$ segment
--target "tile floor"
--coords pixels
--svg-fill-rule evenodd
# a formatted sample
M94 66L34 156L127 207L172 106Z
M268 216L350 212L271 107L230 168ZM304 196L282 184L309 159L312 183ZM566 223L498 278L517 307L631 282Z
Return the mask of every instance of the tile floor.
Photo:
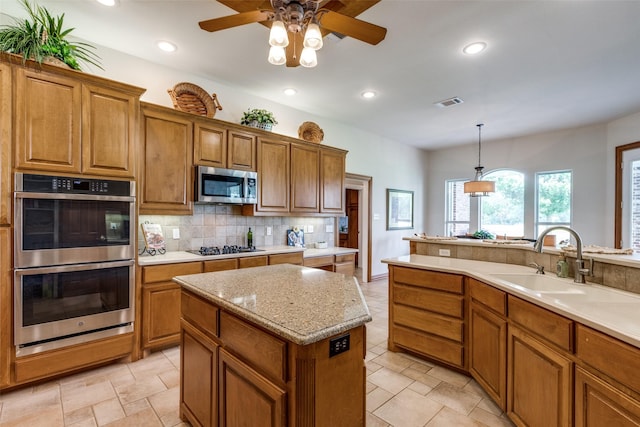
M50 427L65 426L130 426L134 427L153 426L189 426L179 420L179 347L155 353L144 359L131 363L114 364L24 389L0 394L0 426ZM386 348L387 332L387 280L379 280L363 284L362 288L373 318L367 326L367 413L366 426L371 427L420 427L513 426L472 379L405 354L388 352Z

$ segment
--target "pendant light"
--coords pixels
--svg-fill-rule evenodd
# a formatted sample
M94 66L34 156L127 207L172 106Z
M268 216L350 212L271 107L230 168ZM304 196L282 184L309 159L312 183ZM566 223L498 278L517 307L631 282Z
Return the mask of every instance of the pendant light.
M495 181L482 181L483 173L483 166L481 166L481 129L484 124L477 124L478 130L478 166L475 168L476 172L473 180L464 183L464 193L468 193L472 197L488 196L490 193L495 192Z

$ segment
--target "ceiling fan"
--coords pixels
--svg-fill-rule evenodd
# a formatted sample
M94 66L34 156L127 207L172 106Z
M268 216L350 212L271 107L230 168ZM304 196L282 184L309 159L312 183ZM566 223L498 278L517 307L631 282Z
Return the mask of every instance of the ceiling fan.
M355 17L381 0L261 0L255 1L217 0L240 13L233 15L201 21L198 25L204 30L213 32L257 22L271 28L270 39L271 48L268 61L274 64L285 64L289 67L301 65L311 67L317 64L315 51L322 47L322 38L330 33L336 33L341 36L348 36L373 45L377 44L385 38L387 29L355 18Z

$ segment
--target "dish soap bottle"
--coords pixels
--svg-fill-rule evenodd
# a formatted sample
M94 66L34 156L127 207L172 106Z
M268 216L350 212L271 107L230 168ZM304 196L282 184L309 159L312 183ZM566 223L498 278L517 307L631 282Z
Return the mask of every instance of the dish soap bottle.
M568 277L568 273L569 267L567 262L566 261L566 257L564 253L561 253L559 259L557 263L557 276L562 278L566 278Z
M253 234L251 230L251 228L250 226L247 235L247 246L251 248L252 246L253 248Z

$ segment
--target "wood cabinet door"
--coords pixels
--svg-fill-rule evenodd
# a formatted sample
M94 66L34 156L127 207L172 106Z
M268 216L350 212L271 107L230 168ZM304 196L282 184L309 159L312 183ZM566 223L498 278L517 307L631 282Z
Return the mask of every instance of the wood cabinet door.
M575 427L606 426L629 427L640 427L640 403L609 384L580 368L576 366L575 391Z
M192 120L167 108L146 105L142 109L140 166L139 181L140 214L164 214L189 215L193 213L193 124Z
M43 71L36 71L15 67L15 115L14 121L16 142L15 164L17 168L57 172L76 173L81 172L81 137L82 93L80 81L54 75Z
M142 347L146 349L166 346L172 344L178 344L180 340L180 286L173 282L160 282L162 283L149 284L143 285L142 294L143 316L142 323L143 327L142 334Z
M238 258L238 268L242 269L243 268L247 268L260 266L264 266L268 265L268 256L252 256L250 257L244 257Z
M194 162L199 165L223 168L227 168L227 130L223 128L204 121L194 120Z
M507 323L505 319L483 308L478 304L472 302L470 306L469 321L469 370L471 374L498 405L502 410L506 409L506 391L507 381L506 377L507 367Z
M189 324L185 322L182 329L181 338L181 356L180 360L181 368L180 372L181 390L180 414L182 419L187 419L194 426L201 426L206 427L217 426L218 410L217 398L218 388L217 380L218 360L218 344L201 333Z
M507 414L516 424L526 426L555 427L568 427L572 425L572 408L573 364L569 358L552 349L517 327L509 324L508 333Z
M218 372L220 412L219 417L219 427L251 426L256 427L283 427L287 425L285 408L286 398L286 392L222 348L219 351L219 368Z
M258 155L258 203L255 209L259 212L276 212L289 213L290 155L289 151L290 143L283 141L262 139L259 139L257 151Z
M9 64L0 63L0 226L11 224L11 205L13 188L12 187L12 141L12 89L11 68Z
M290 211L302 213L319 213L319 163L320 159L319 155L320 151L318 147L291 143L291 204Z
M82 117L82 173L131 178L135 177L135 152L139 105L139 97L111 89L88 84L83 84Z
M327 213L344 215L345 211L344 202L345 159L346 154L342 152L336 152L332 150L322 149L320 156L321 159L320 164L320 213Z
M253 171L257 171L256 158L256 137L252 134L236 130L229 130L228 145L227 156L228 154L227 162L228 168L233 169Z
M15 348L12 342L13 313L12 284L12 266L11 262L12 258L11 253L13 234L10 227L0 227L0 387L7 386L11 380L10 376L12 360L12 353L15 354Z

